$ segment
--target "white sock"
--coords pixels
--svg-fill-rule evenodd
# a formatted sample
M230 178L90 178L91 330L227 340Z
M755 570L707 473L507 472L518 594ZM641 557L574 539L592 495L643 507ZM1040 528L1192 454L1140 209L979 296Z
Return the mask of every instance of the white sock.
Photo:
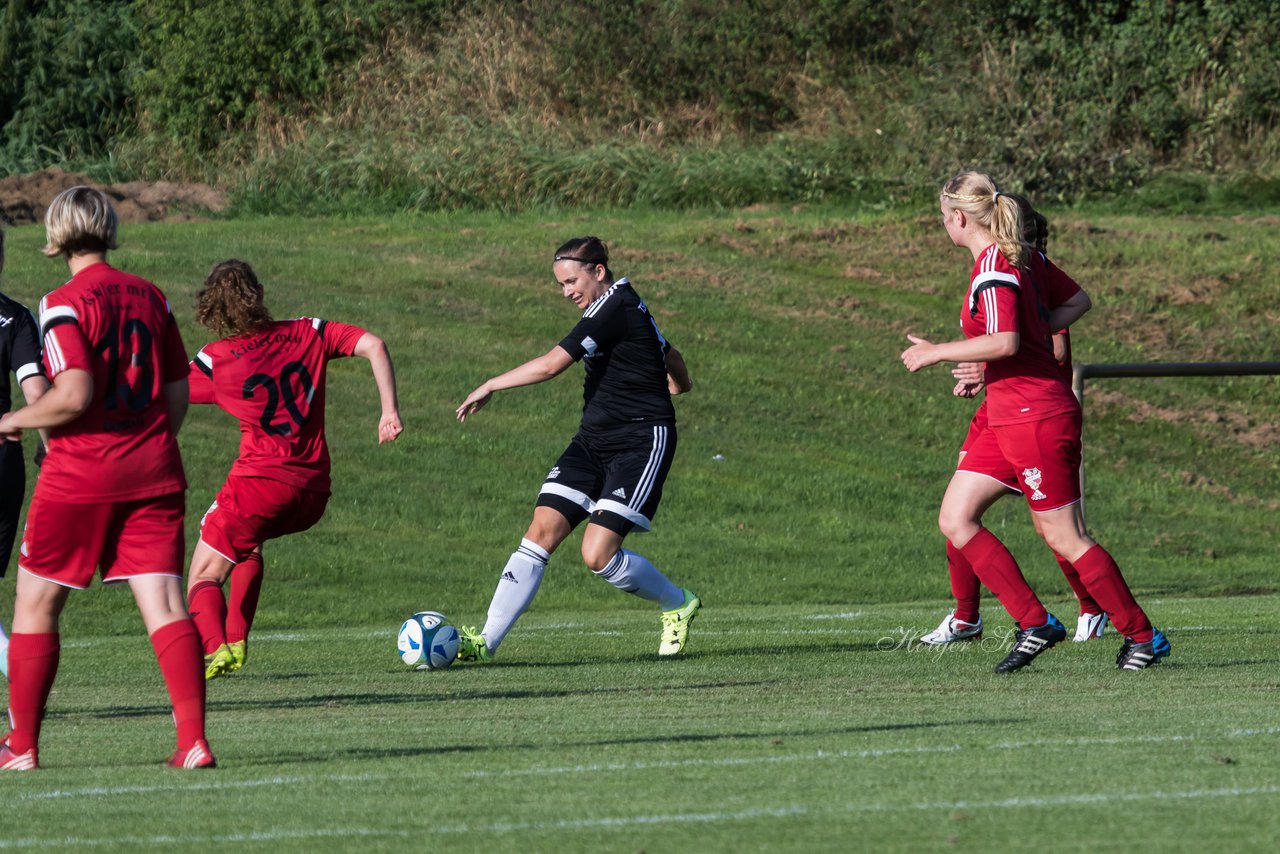
M550 554L535 542L523 538L520 547L510 556L493 595L482 634L489 649L495 651L521 615L527 610L539 588Z
M664 611L681 607L684 602L683 590L671 582L646 557L622 548L598 575L617 588L650 601L657 602Z

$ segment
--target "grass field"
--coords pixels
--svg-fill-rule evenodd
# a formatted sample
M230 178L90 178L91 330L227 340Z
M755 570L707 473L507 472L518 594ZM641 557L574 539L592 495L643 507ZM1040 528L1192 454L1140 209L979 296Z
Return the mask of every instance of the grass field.
M1118 638L1057 649L1029 672L997 680L1002 615L992 606L988 641L941 654L902 642L935 625L948 607L936 508L972 405L951 399L945 372L908 375L897 360L907 331L950 337L970 260L948 242L932 211L893 213L758 209L682 215L603 212L336 220L267 219L125 227L118 265L155 279L171 297L191 351L208 339L190 321L191 298L211 263L235 255L255 264L277 317L312 314L361 324L387 338L397 362L407 432L394 447L376 447L376 394L362 361L335 362L330 379L329 428L336 491L326 518L315 530L267 548L267 582L248 669L210 686L210 735L222 768L197 778L159 770L172 736L162 686L127 593L98 590L74 597L63 620L63 666L51 700L39 775L0 779L0 848L169 848L180 842L238 848L387 850L425 842L463 851L916 850L935 847L1223 850L1266 850L1280 832L1274 519L1280 504L1275 378L1096 383L1086 404L1089 519L1174 647L1170 664L1136 676L1113 670ZM576 319L548 274L548 253L569 235L601 234L695 374L695 392L678 400L682 444L654 532L632 544L707 602L687 659L658 661L656 613L585 575L570 542L554 560L538 600L490 667L410 674L394 660L394 630L411 611L434 607L465 623L480 622L501 566L523 531L538 484L575 427L581 388L576 376L504 394L464 427L451 411L480 380L550 348ZM1280 254L1274 216L1152 217L1071 211L1055 215L1054 256L1088 288L1098 306L1076 332L1076 357L1087 362L1273 358L1274 286L1267 260ZM235 453L235 427L218 412L199 410L184 429L191 537ZM1074 617L1065 583L1015 502L1004 502L988 516L1059 617ZM63 280L64 268L38 257L39 230L10 231L3 291L30 303ZM0 614L11 615L12 583L0 584Z
M941 652L898 643L935 623L939 608L885 603L846 610L793 606L774 609L710 602L684 660L656 659L657 621L648 612L537 612L512 636L498 664L428 673L405 672L394 657L394 625L262 632L246 671L210 685L211 739L224 766L214 773L187 775L156 769L171 746L167 704L142 636L69 639L42 749L44 773L0 780L5 819L0 848L164 849L177 843L260 850L443 848L452 851L642 851L1191 850L1267 850L1280 832L1280 726L1275 655L1280 613L1273 597L1150 600L1176 647L1169 664L1138 676L1113 670L1117 637L1052 650L1031 670L1007 679L989 672L1004 646L1000 637Z

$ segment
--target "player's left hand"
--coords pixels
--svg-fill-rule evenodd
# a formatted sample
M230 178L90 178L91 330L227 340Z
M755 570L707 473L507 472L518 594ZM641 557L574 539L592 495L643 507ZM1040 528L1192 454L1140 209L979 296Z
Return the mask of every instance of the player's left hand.
M938 362L933 353L934 345L930 341L908 333L907 338L914 344L901 354L901 359L909 371L915 372Z
M380 419L378 431L378 438L379 444L383 444L394 441L402 433L404 428L399 415L396 411L392 413L384 414Z

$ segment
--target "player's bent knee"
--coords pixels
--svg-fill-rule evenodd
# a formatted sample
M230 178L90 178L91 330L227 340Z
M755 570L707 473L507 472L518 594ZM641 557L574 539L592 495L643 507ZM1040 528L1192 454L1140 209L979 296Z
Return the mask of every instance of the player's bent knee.
M963 514L944 513L939 515L938 526L940 531L950 542L967 541L975 534L980 525Z
M582 551L582 557L588 569L594 573L599 573L603 571L613 559L618 552L618 549L609 550L603 549L589 549L584 547Z

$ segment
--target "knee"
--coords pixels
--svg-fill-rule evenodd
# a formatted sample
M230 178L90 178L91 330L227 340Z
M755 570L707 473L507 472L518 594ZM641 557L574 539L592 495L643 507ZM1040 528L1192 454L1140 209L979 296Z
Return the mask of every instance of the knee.
M597 545L590 545L584 541L582 549L582 557L588 569L597 574L603 571L618 553L619 549L611 547L604 547Z
M557 548L570 531L564 530L565 525L534 518L523 538L535 543L542 548L549 554L554 553Z
M1039 532L1046 544L1054 553L1070 560L1083 552L1086 548L1085 541L1079 533L1071 529L1065 529L1048 525L1039 525Z
M220 586L224 584L229 575L231 567L224 561L220 559L204 561L196 560L191 566L188 577L188 588L201 583L210 582Z
M950 508L944 507L940 512L938 519L938 526L941 533L951 542L966 541L971 537L977 527L977 523L970 519L966 514L953 512Z

